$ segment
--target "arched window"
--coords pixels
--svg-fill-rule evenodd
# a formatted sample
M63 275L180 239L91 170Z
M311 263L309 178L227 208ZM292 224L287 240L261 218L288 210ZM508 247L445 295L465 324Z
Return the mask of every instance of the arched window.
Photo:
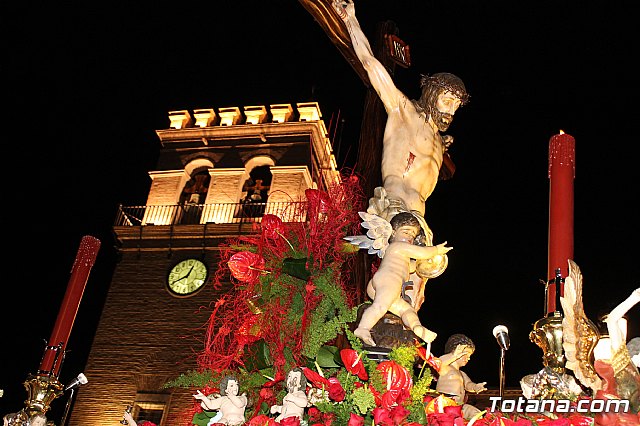
M211 177L207 168L204 169L196 170L184 187L180 199L180 204L203 204L206 198Z
M270 165L260 165L251 169L249 176L245 181L242 188L243 198L241 201L243 205L241 210L244 217L261 217L264 213L268 199L272 176L270 169Z
M201 217L211 178L208 167L200 167L193 170L190 179L186 182L179 199L179 205L182 210L179 223L182 224L196 224L200 223L200 217Z

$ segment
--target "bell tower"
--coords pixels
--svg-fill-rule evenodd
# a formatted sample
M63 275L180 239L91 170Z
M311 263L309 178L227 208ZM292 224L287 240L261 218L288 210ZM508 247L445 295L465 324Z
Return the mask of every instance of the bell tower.
M325 189L340 179L328 134L317 102L169 111L169 128L155 131L161 143L157 168L149 173L151 185L145 206L119 206L113 229L119 256L84 373L90 382L77 395L68 424L72 426L96 426L118 423L127 404L131 405L134 418L150 420L160 426L189 424L190 419L180 418L193 404L192 394L186 389L166 389L162 386L182 373L196 369L196 354L202 348L203 328L211 311L225 289L216 290L210 281L217 267L219 244L227 238L250 232L266 213L276 214L285 221L305 221L297 204L305 203L304 194L307 188Z

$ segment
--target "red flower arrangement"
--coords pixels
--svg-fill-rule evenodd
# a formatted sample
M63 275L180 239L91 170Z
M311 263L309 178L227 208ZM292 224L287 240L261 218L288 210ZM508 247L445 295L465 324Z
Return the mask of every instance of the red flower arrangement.
M253 413L246 413L248 426L299 426L301 422L297 417L284 418L280 423L264 412L264 406L278 405L284 391L284 372L292 367L309 365L318 359L319 349L335 338L336 332L325 327L337 318L346 325L347 312L354 309L345 287L344 264L350 257L344 250L343 236L357 234L360 223L354 201L360 200L355 179L347 179L345 185L325 191L310 189L306 191L308 206L306 211L307 223L285 222L278 216L265 213L257 233L229 241L227 250L221 250L221 261L214 277L214 285L221 290L232 275L231 289L216 302L208 324L204 350L198 359L200 370L213 372L216 377L241 369L246 376L239 376L242 387L244 377L252 374L252 388L247 389L254 402ZM314 396L303 420L310 426L363 426L373 423L380 426L415 426L421 424L444 426L471 426L462 418L460 406L436 399L423 398L431 379L420 374L415 381L410 369L393 359L377 363L366 359L360 347L352 341L352 349L334 350L329 377L325 377L320 369L302 368ZM529 426L535 423L539 426L584 425L586 417L553 419L537 416L530 418L512 418L501 413L489 413L472 420L478 426ZM438 370L438 359L426 353L425 347L411 345L408 349ZM193 410L202 410L199 403ZM295 217L305 216L296 212Z

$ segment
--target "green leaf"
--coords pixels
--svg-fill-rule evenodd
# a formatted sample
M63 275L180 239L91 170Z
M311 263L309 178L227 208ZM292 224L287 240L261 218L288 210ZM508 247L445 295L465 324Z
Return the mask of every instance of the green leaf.
M338 352L338 348L334 346L329 346L325 345L320 348L316 356L316 360L319 366L323 368L338 368L341 366L336 363L335 358Z
M287 258L283 260L282 272L305 281L307 281L311 274L306 268L307 258L302 258L298 259L294 258Z
M261 370L266 368L272 366L273 362L271 359L269 349L265 341L261 339L257 341L251 345L246 350L246 354L244 358L246 369L250 371L257 370Z

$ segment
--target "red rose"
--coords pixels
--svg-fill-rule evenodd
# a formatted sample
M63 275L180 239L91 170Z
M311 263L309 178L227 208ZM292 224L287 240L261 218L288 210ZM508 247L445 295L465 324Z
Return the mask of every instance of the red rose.
M578 414L573 413L575 414L571 414L568 418L571 420L571 424L574 426L588 426L592 424L593 420L591 417ZM640 416L638 419L640 423Z
M307 414L308 412L309 420L312 422L316 422L321 420L321 414L322 414L317 408L313 406L309 408Z
M287 417L281 420L279 423L282 426L300 426L300 418L296 416L290 416L292 417Z
M395 425L397 425L401 424L404 419L410 414L410 411L403 406L401 405L397 405L397 406L393 408L390 412L391 418Z
M346 393L337 378L332 377L328 379L330 384L328 390L330 399L335 401L340 402L344 400Z
M549 424L551 426L570 426L573 424L572 423L569 419L565 418L560 418L552 420Z
M347 426L364 426L364 418L357 415L353 413L350 413L350 418L348 422Z
M379 426L394 426L393 422L391 418L389 410L382 408L377 408L373 409L374 423Z
M276 426L277 424L273 418L269 417L266 415L258 415L250 420L249 425L250 426Z
M450 413L432 413L427 416L428 424L438 426L455 426L454 422L457 417L459 417L454 414Z
M462 405L449 405L451 406L447 406L443 407L444 414L445 413L452 414L458 417L462 417Z
M275 398L275 393L273 389L264 387L260 390L259 395L260 399L264 401L268 401L273 402Z

